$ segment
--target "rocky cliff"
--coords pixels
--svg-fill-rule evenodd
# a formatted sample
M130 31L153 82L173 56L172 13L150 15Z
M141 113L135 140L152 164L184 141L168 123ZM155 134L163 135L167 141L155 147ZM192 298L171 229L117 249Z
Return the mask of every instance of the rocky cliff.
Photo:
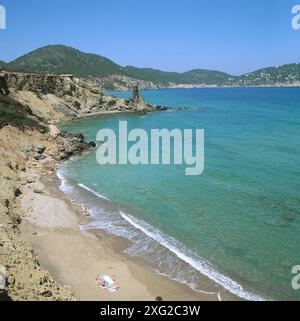
M1 184L0 195L0 301L9 299L16 300L75 300L69 287L58 284L40 265L36 254L20 236L19 225L22 219L19 204L24 188L30 184L34 184L35 179L33 174L44 175L53 175L58 164L73 155L79 154L90 148L92 144L85 143L82 135L70 135L62 134L50 126L49 133L43 133L35 128L19 128L8 125L0 128L0 180ZM33 189L34 193L41 193Z
M110 112L131 111L149 111L158 110L159 107L145 103L142 99L138 101L128 100L112 97L104 96L97 82L84 80L75 78L71 75L62 75L44 74L26 73L2 72L0 75L0 94L4 95L8 95L15 100L30 107L34 115L48 123L53 123Z

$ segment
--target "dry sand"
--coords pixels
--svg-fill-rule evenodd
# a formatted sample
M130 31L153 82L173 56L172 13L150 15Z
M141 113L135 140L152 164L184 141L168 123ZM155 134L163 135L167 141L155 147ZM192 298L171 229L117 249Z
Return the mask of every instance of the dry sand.
M156 296L161 296L165 300L218 300L217 295L209 295L195 292L186 286L158 275L146 266L128 257L122 253L128 243L125 239L112 236L100 231L94 233L79 230L79 224L86 219L82 215L80 206L72 204L60 190L51 183L42 184L35 173L35 182L27 185L24 189L24 195L21 202L21 209L23 220L21 225L22 237L37 251L42 267L48 270L57 281L64 285L70 285L75 297L80 300L89 300L96 301L106 300L111 301L126 300L155 300ZM99 286L95 279L100 274L108 275L112 277L120 288L117 292L111 293Z

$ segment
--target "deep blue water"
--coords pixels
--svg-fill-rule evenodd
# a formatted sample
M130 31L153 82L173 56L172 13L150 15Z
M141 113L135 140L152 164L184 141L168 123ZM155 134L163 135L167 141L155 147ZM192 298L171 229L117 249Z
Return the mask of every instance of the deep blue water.
M95 151L81 159L70 162L60 170L60 174L67 178L65 189L73 198L89 207L93 216L92 222L84 228L94 227L106 229L115 234L131 238L133 246L127 250L127 254L140 256L149 261L158 272L188 284L196 290L217 291L225 298L229 298L227 290L245 298L300 299L300 292L292 289L291 282L293 276L291 270L294 265L300 264L300 166L300 88L203 88L197 89L177 89L149 90L142 93L145 101L180 109L173 112L162 112L143 115L131 114L122 114L83 120L61 126L70 131L81 131L90 139L95 140L97 131L102 128L117 129L119 120L127 120L129 128L143 128L149 131L153 128L200 128L205 130L205 172L199 176L184 176L184 166L109 165L101 166L96 163ZM101 199L83 189L78 183L83 184L111 201ZM113 93L122 97L128 97L129 93ZM199 271L209 277L204 280ZM216 285L208 279L216 280Z

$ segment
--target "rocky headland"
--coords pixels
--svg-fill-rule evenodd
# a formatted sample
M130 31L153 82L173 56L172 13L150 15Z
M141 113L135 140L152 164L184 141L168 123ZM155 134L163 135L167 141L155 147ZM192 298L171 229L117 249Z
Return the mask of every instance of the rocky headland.
M121 112L128 112L151 111L161 110L163 107L145 103L141 96L139 99L123 99L104 95L98 82L94 80L87 80L76 78L71 75L40 74L34 73L4 72L0 72L0 94L8 96L20 103L29 107L34 115L39 118L48 123L56 123L64 121L106 113Z

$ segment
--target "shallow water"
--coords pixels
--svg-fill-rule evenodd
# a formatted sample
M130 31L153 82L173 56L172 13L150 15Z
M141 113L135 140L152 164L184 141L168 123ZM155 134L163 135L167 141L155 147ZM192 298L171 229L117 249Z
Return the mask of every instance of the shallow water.
M93 217L91 223L81 228L101 228L133 240L133 245L126 251L130 255L138 255L149 261L155 270L190 285L196 290L221 292L226 299L223 288L246 299L300 299L300 292L291 288L292 275L291 270L294 265L300 264L299 250L300 246L300 171L299 167L300 149L300 88L210 88L206 89L180 89L150 90L142 92L146 101L181 109L176 111L145 114L120 114L83 120L61 126L70 131L82 131L89 139L94 140L99 129L104 128L117 129L119 120L127 120L129 128L143 128L149 131L153 128L205 128L205 172L200 176L184 176L185 165L159 165L155 166L137 165L97 165L95 151L82 158L69 162L59 170L59 175L65 178L63 189L74 199L86 204ZM204 281L199 271L215 282ZM120 96L128 96L128 93L113 93Z

